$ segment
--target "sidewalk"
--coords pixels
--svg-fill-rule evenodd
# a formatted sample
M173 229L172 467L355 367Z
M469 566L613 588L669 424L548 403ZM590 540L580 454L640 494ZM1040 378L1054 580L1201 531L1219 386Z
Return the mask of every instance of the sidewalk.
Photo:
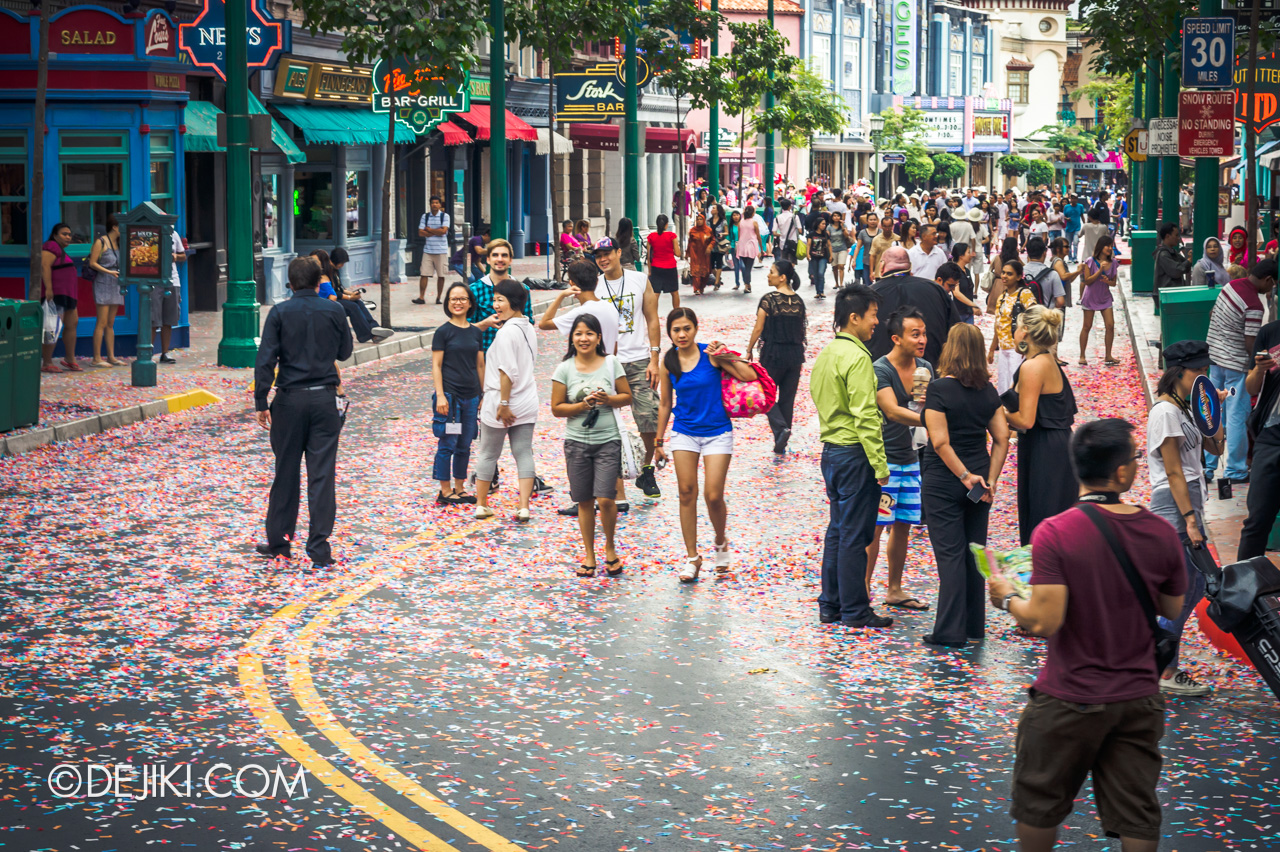
M0 455L17 455L50 443L81 437L198 405L215 405L236 400L247 403L252 391L253 369L218 367L217 353L222 331L221 312L190 313L191 347L172 351L177 365L157 365L157 385L148 389L132 387L129 367L92 368L87 360L80 360L83 372L41 373L40 423L0 434ZM382 343L357 343L352 357L344 366L364 364L430 346L431 332L444 320L443 307L436 305L433 281L424 306L411 303L418 293L417 275L405 282L392 285L392 316L395 335ZM516 261L512 269L514 278L545 277L546 258L534 257ZM535 317L555 296L549 291L533 291ZM379 302L378 286L367 287L367 297ZM270 308L261 306L259 329ZM452 274L446 280L446 287L458 278ZM380 319L380 309L373 311L375 320Z
M1125 314L1133 349L1144 384L1149 406L1156 396L1155 388L1162 371L1160 367L1160 353L1163 347L1160 337L1160 322L1154 311L1153 301L1149 295L1133 295L1130 266L1124 265L1117 286L1125 305ZM1246 496L1250 487L1276 487L1274 483L1234 485L1232 499L1219 500L1216 483L1207 489L1205 508L1205 525L1220 565L1234 563L1241 528L1248 514ZM1270 557L1280 565L1280 551L1267 551Z

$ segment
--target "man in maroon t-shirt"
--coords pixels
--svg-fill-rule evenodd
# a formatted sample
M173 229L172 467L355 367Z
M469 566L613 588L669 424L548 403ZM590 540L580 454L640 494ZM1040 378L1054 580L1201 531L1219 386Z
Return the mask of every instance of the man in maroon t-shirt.
M1156 789L1162 763L1158 745L1164 729L1164 703L1159 691L1153 635L1135 592L1107 541L1082 509L1073 508L1042 522L1032 535L1032 598L1023 601L1006 579L995 574L988 585L993 605L1010 613L1029 633L1048 638L1046 661L1019 722L1011 812L1018 825L1020 845L1025 852L1046 852L1055 846L1058 827L1072 811L1074 799L1088 775L1092 773L1100 820L1107 836L1122 837L1124 852L1155 852L1160 837L1161 815ZM1140 458L1129 423L1117 418L1089 422L1077 429L1071 441L1071 458L1081 486L1081 501L1097 505L1146 586L1157 613L1174 620L1180 614L1187 582L1181 543L1169 523L1141 507L1120 503L1118 498L1134 484Z

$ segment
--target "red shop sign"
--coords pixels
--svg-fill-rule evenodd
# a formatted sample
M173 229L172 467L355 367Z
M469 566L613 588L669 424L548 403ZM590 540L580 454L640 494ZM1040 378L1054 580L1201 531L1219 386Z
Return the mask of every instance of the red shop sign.
M72 9L51 22L49 38L49 53L64 54L134 54L133 27L105 10L91 9Z
M1234 150L1235 124L1235 91L1182 91L1179 96L1178 121L1178 148L1180 157L1222 157L1231 156Z
M157 57L176 58L176 28L166 15L158 11L153 11L144 24L143 47L143 57Z

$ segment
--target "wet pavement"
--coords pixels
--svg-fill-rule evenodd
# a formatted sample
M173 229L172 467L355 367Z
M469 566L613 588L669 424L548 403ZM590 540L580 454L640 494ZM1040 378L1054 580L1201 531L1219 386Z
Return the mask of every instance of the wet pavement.
M532 523L514 523L511 489L495 494L496 519L477 523L464 509L434 507L429 362L422 351L345 371L353 404L340 455L335 568L253 557L273 467L265 435L250 421L248 392L236 389L227 403L0 460L3 558L0 716L5 722L0 848L130 850L150 845L204 850L527 849L595 850L1010 850L1016 848L1008 804L1014 728L1044 643L1019 635L1006 615L990 611L986 642L962 651L921 646L933 614L901 613L888 631L853 633L817 621L818 562L826 513L817 466L817 425L802 381L791 453L776 460L764 418L739 422L727 493L734 576L681 587L674 576L682 553L672 471L661 474L662 501L635 500L619 528L624 577L577 580L577 522L553 514L566 499L560 423L545 410L550 371L565 349L558 337L540 335L543 407L535 448L539 471L557 490L534 501ZM1193 627L1185 667L1218 690L1208 699L1170 699L1164 750L1165 850L1266 850L1280 847L1280 712L1253 672L1215 653ZM1116 349L1125 367L1073 366L1078 310L1069 318L1064 354L1084 419L1119 415L1145 427L1145 405L1122 319ZM745 346L763 279L752 297L723 291L684 301L704 317L700 338ZM136 801L144 782L124 769L120 789L87 799L90 764L179 767L159 796ZM1087 788L1061 834L1063 849L1107 850ZM926 534L912 536L905 586L931 603L937 588ZM991 523L995 544L1017 543L1013 457ZM810 301L810 355L829 339L831 302ZM302 766L308 790L280 786L276 766L291 781ZM703 515L699 542L709 553L712 535Z

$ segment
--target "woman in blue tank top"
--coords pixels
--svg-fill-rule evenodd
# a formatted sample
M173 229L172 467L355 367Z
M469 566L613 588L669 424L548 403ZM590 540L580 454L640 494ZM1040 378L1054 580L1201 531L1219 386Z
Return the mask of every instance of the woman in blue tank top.
M672 423L673 433L670 445L678 482L681 528L688 556L678 575L681 582L697 581L702 561L697 546L697 475L700 456L705 468L704 501L715 532L715 568L718 576L727 574L729 569L729 546L726 535L727 507L724 497L724 488L733 448L732 425L724 407L721 388L722 370L742 381L755 381L758 377L749 365L731 355L722 343L714 340L710 345L697 343L697 317L689 308L677 308L667 316L667 332L674 345L664 356L661 368L661 394L655 456L662 462L667 458L664 437L668 423Z

